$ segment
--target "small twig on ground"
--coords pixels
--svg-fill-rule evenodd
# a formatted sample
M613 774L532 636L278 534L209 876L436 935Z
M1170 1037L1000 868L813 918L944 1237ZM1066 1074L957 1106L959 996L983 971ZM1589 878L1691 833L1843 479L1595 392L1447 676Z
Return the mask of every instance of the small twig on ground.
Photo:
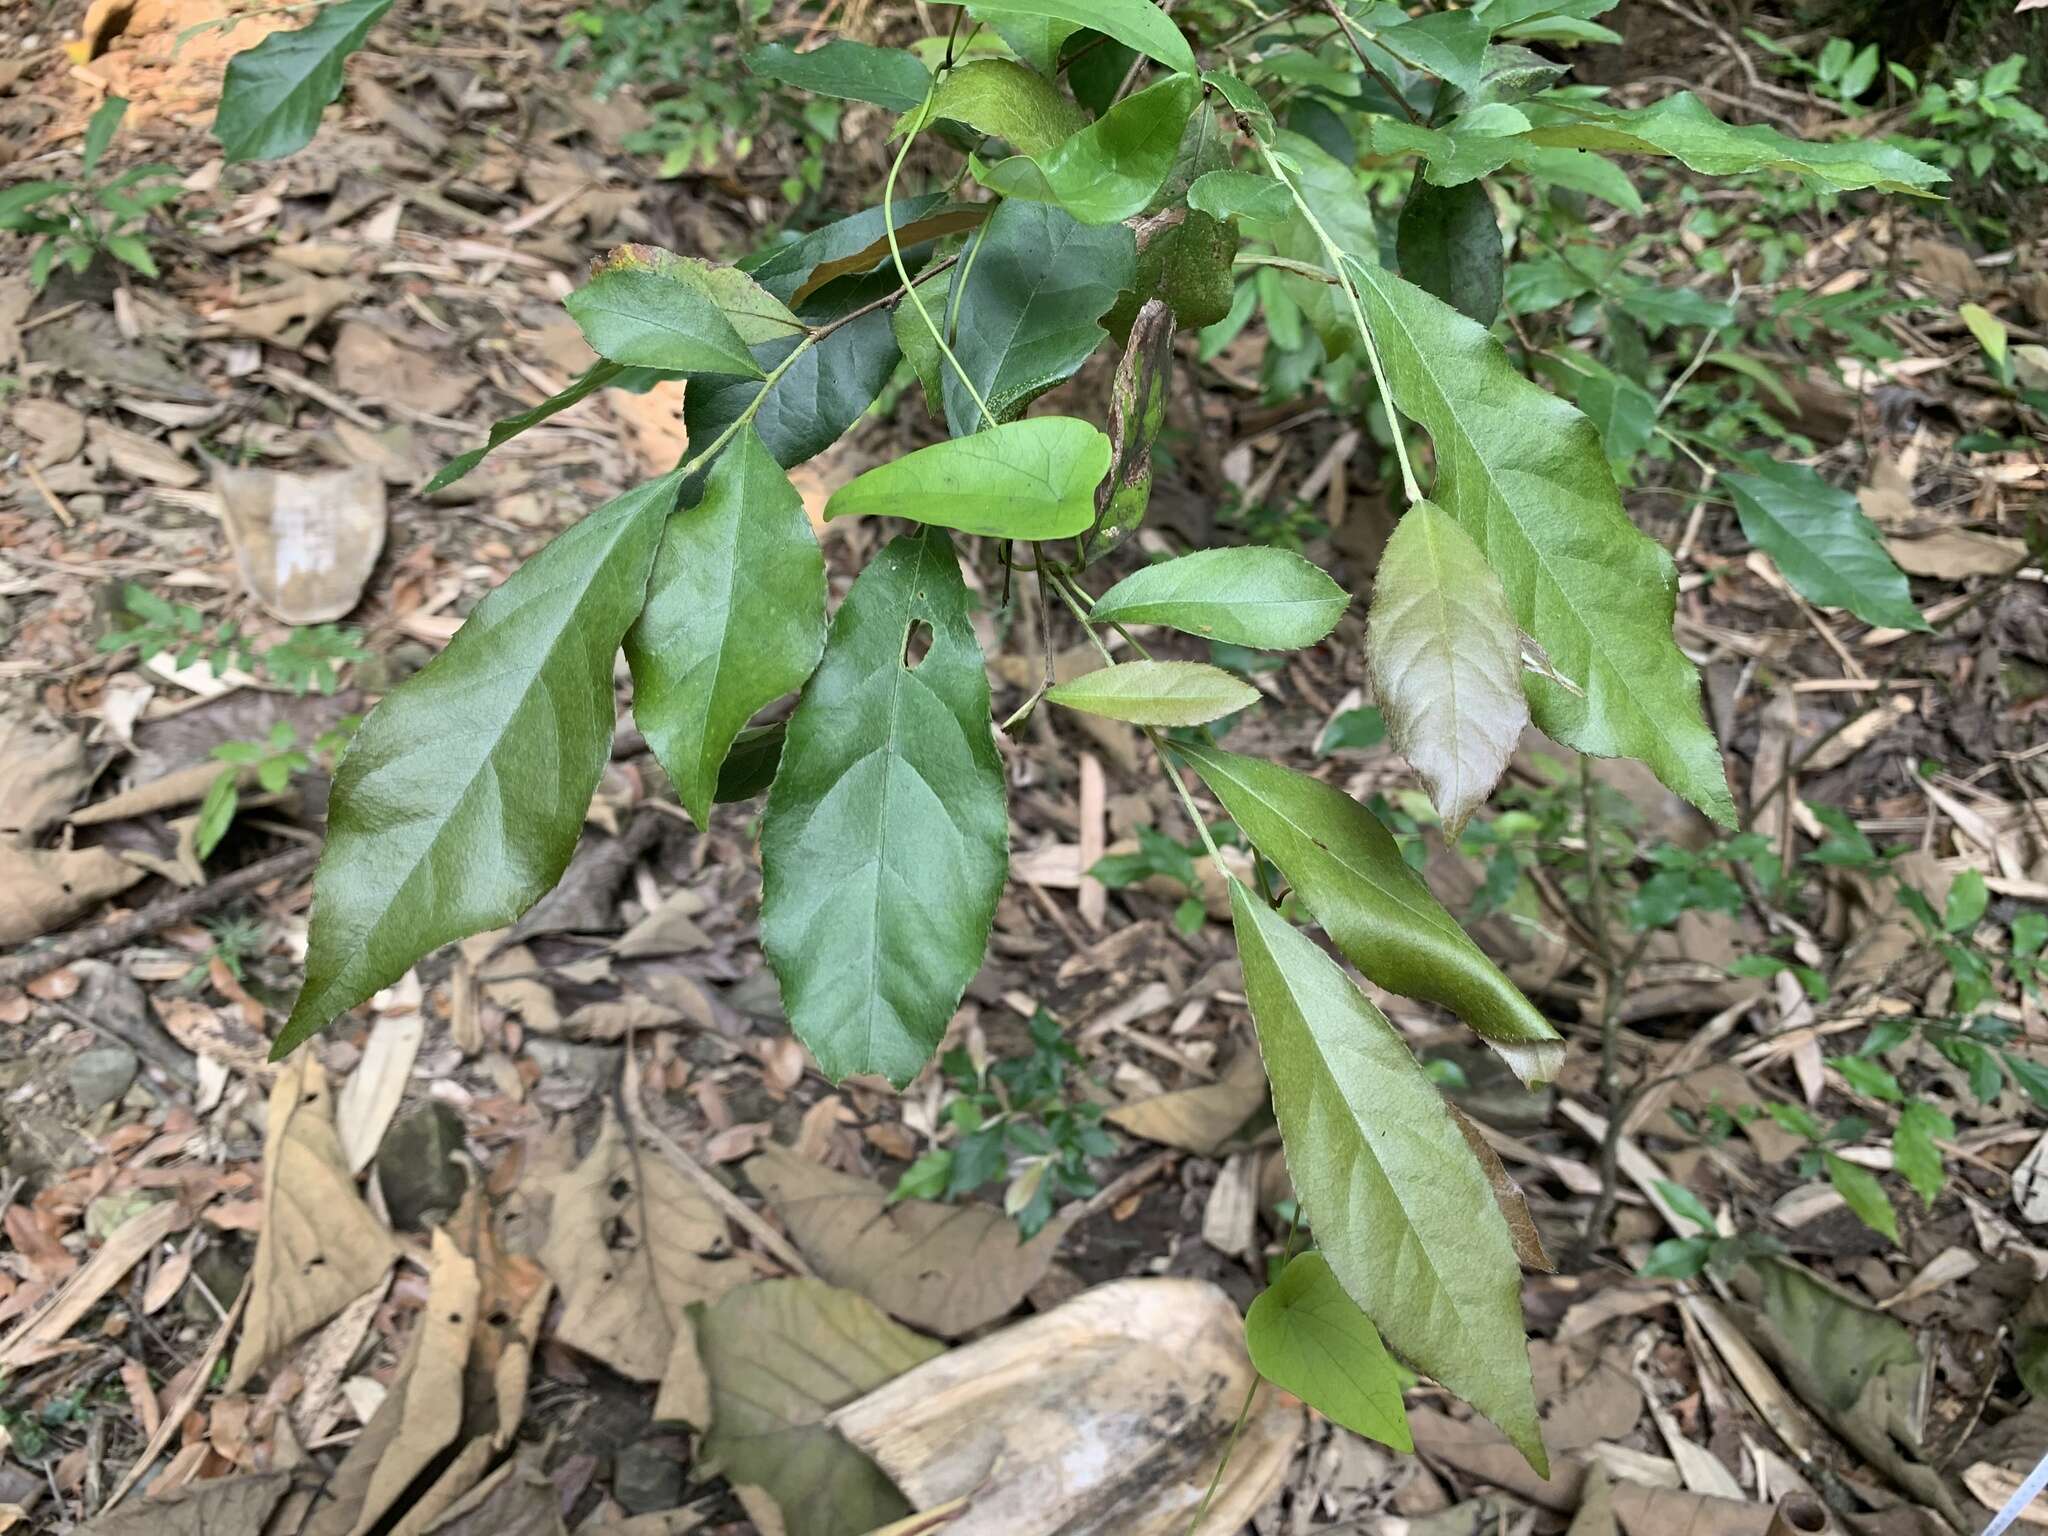
M0 959L0 986L19 986L68 963L116 949L198 915L210 912L273 880L290 880L311 867L318 856L317 848L291 849L236 871L199 888L166 897L123 918L71 934L42 949Z

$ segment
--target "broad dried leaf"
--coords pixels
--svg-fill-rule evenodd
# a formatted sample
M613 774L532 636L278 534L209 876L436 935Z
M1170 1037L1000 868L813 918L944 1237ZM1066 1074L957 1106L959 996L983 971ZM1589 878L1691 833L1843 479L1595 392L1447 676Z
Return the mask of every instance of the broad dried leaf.
M561 1513L562 1492L547 1475L542 1464L544 1447L529 1445L423 1529L427 1536L562 1536L566 1529ZM614 1527L583 1527L598 1536ZM692 1525L678 1525L677 1531L688 1531Z
M1596 755L1638 757L1669 786L1725 824L1735 821L1720 751L1701 714L1699 676L1672 638L1677 579L1669 554L1634 527L1623 508L1598 433L1580 412L1522 376L1488 332L1427 293L1361 261L1345 264L1360 294L1399 410L1425 427L1436 449L1438 471L1434 499L1470 535L1503 585L1516 622L1544 648L1558 672L1579 684L1578 693L1532 673L1521 678L1537 725L1555 739Z
M725 1220L696 1186L681 1176L656 1149L635 1146L616 1117L608 1113L595 1144L579 1164L552 1180L550 1229L539 1258L563 1298L555 1337L636 1381L660 1381L672 1368L672 1356L682 1349L686 1371L695 1360L683 1309L693 1304L713 1300L751 1276L750 1265L733 1257Z
M398 1253L396 1241L362 1201L335 1129L333 1103L325 1070L311 1053L303 1053L282 1071L270 1093L264 1157L263 1223L250 1276L251 1291L243 1328L226 1384L229 1391L239 1390L285 1346L335 1315L378 1281Z
M402 1101L425 1030L425 1018L417 1010L380 1015L370 1033L361 1058L337 1095L337 1131L351 1174L359 1174L373 1161L382 1139Z
M74 1536L262 1536L272 1514L293 1482L288 1470L189 1483L161 1497L135 1501L75 1528Z
M308 625L339 620L356 606L385 542L387 516L384 477L372 466L301 474L215 462L213 473L224 525L245 586L270 614L290 625Z
M464 1372L479 1314L480 1284L476 1266L443 1232L435 1231L428 1261L428 1294L399 1375L328 1484L327 1496L306 1526L303 1536L365 1536L395 1511L414 1482L454 1440L462 1424Z
M1468 1400L1503 1429L1539 1472L1547 1467L1530 1374L1520 1300L1520 1273L1510 1232L1488 1180L1438 1091L1392 1026L1323 950L1234 880L1233 913L1248 997L1259 1034L1292 1181L1330 1267L1396 1352Z
M24 844L61 824L95 775L88 765L83 737L67 731L34 729L29 722L11 715L0 718L0 844Z
M795 1032L834 1081L856 1072L876 1072L907 1085L934 1050L981 959L1007 867L1008 833L1003 777L990 722L988 681L951 542L941 530L899 536L869 563L834 616L824 656L792 718L763 822L761 934ZM906 652L920 637L930 641L921 659Z
M887 1191L872 1181L834 1171L782 1146L770 1145L745 1165L746 1176L763 1193L804 1256L824 1280L861 1294L912 1326L953 1338L1007 1315L1047 1272L1069 1223L1057 1217L1029 1243L1019 1243L1016 1226L994 1207L909 1200L890 1203Z
M148 871L104 847L39 849L0 844L0 945L16 945L58 929L91 911L103 901L139 882Z
M732 1291L704 1312L699 1325L713 1399L712 1427L703 1444L703 1459L715 1462L730 1480L767 1489L780 1507L790 1536L854 1536L908 1513L910 1508L887 1477L824 1422L831 1412L939 1353L943 1346L899 1325L863 1297L808 1278L765 1281Z
M1265 1103L1268 1085L1257 1051L1242 1048L1220 1080L1138 1101L1109 1111L1104 1119L1133 1136L1207 1157L1215 1154Z
M1374 583L1367 629L1367 659L1373 686L1395 746L1409 759L1442 817L1446 839L1455 842L1471 813L1484 803L1506 768L1530 715L1521 687L1520 635L1499 582L1470 536L1434 503L1424 500L1411 505L1386 545Z

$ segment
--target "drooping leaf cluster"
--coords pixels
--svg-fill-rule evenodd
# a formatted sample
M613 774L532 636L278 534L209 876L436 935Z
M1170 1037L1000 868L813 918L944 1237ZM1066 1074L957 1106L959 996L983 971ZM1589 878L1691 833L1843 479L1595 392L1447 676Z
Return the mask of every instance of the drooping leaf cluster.
M895 162L878 205L728 267L631 246L602 261L567 306L601 361L560 396L501 423L441 479L598 388L686 378L687 460L573 526L484 600L443 654L371 712L338 768L300 998L277 1047L287 1051L443 943L514 920L565 868L612 739L612 657L625 647L638 723L692 816L763 791L761 933L794 1030L830 1077L872 1072L904 1085L926 1068L982 958L1009 861L1008 811L983 659L953 534L1018 546L1106 663L1045 691L1042 702L1131 722L1208 787L1302 916L1372 982L1452 1009L1531 1085L1556 1074L1562 1040L1437 901L1371 812L1318 778L1218 748L1201 728L1256 703L1258 691L1215 665L1148 654L1133 628L1276 652L1323 642L1350 604L1328 574L1285 550L1214 547L1138 569L1093 597L1088 569L1142 523L1181 330L1241 326L1253 315L1376 384L1409 504L1380 569L1365 629L1384 724L1453 824L1485 800L1526 722L1587 753L1636 757L1717 820L1733 811L1693 665L1673 642L1673 562L1625 515L1612 468L1621 431L1648 432L1657 410L1566 359L1576 405L1525 377L1492 332L1505 292L1491 177L1513 176L1640 205L1615 155L1664 157L1707 174L1773 171L1836 188L1925 193L1940 173L1881 143L1802 144L1768 128L1727 126L1689 95L1627 110L1558 83L1564 69L1526 45L1600 42L1611 0L1496 0L1418 15L1383 0L1287 11L1229 34L1185 28L1151 0L970 0L955 45L918 54L851 41L762 51L755 68L793 86L895 112ZM1317 1251L1296 1260L1251 1320L1260 1367L1357 1429L1403 1444L1394 1353L1466 1397L1543 1465L1521 1319L1518 1263L1542 1261L1514 1186L1350 974L1260 890L1229 880L1235 930L1288 1163ZM1918 619L1868 531L1808 472L1760 463L1729 479L1746 528L1801 581L1876 623ZM219 130L232 159L278 153L306 140L385 0L342 0L233 62ZM840 438L903 367L919 383L939 438L844 485L825 512L906 520L828 618L823 558L786 472ZM1024 412L1108 343L1121 353L1104 421ZM1388 252L1355 168L1364 153L1413 166L1413 185ZM954 147L972 192L896 194L911 145L927 135Z

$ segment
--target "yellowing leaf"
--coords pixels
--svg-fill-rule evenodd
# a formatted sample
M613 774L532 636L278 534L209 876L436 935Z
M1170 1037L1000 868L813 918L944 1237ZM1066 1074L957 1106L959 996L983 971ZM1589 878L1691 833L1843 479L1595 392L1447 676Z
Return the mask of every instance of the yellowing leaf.
M1392 739L1422 779L1445 824L1445 836L1454 842L1472 811L1484 803L1506 767L1529 717L1521 685L1521 640L1502 587L1475 543L1449 515L1426 499L1409 507L1386 546L1374 583L1367 628L1367 661L1376 694Z
M1241 710L1258 700L1258 691L1240 679L1211 665L1190 662L1139 660L1105 667L1049 689L1045 698L1066 708L1141 725L1176 727L1200 725Z

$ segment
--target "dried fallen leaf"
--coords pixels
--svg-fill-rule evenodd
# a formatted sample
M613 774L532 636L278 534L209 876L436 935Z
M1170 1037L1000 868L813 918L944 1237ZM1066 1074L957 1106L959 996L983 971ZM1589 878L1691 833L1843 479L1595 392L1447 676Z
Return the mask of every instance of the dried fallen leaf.
M2025 561L2028 552L2023 541L1961 529L1949 529L1921 538L1894 538L1885 540L1885 547L1899 566L1911 575L1953 581L1972 576L2003 575Z
M104 848L56 849L22 848L0 844L0 946L22 943L62 927L96 908L101 902L139 882L147 871Z
M615 1115L608 1114L597 1140L584 1160L552 1181L550 1230L538 1257L564 1303L555 1337L636 1381L678 1379L679 1402L665 1389L663 1403L688 1422L703 1424L709 1408L701 1390L696 1343L683 1311L692 1304L714 1300L752 1276L749 1264L733 1257L725 1220L702 1193L655 1151L634 1145Z
M1213 1155L1265 1102L1268 1083L1257 1051L1242 1047L1220 1080L1134 1102L1108 1112L1104 1119L1133 1136L1203 1156Z
M425 1029L425 1021L417 1011L381 1015L374 1024L361 1059L337 1095L337 1131L351 1174L360 1175L369 1165L402 1100Z
M77 1528L75 1536L262 1536L271 1515L292 1482L288 1471L272 1472L192 1483L159 1498L106 1514Z
M713 1403L712 1427L702 1450L733 1481L766 1489L779 1504L789 1536L854 1536L909 1513L909 1507L887 1477L824 1422L830 1412L943 1351L943 1346L895 1323L865 1298L809 1278L765 1281L730 1292L704 1313L700 1326Z
M283 1347L342 1310L377 1281L398 1252L392 1236L363 1203L337 1137L327 1076L312 1051L300 1051L271 1090L264 1158L264 1218L252 1271L247 1320L227 1382L228 1391L239 1390Z
M326 1487L330 1501L319 1506L302 1536L364 1536L395 1509L412 1484L454 1439L462 1424L464 1372L477 1319L480 1287L476 1266L443 1232L435 1232L429 1264L428 1297L398 1377Z
M224 524L245 584L262 605L276 617L295 626L338 620L356 605L384 544L387 516L384 479L369 467L295 475L260 467L244 468L215 464L215 486L221 500Z
M434 1536L561 1536L565 1529L561 1514L562 1493L543 1470L544 1446L529 1446L422 1529Z
M120 1224L85 1265L71 1276L44 1310L22 1324L0 1344L0 1370L13 1369L40 1360L59 1346L70 1330L152 1250L170 1234L190 1224L191 1214L174 1201L147 1205Z
M1115 1281L926 1363L835 1413L829 1421L878 1462L916 1506L927 1511L968 1494L971 1504L945 1531L959 1536L1181 1536L1202 1500L1254 1377L1236 1305L1213 1284L1178 1278ZM1237 1531L1279 1486L1307 1426L1301 1404L1284 1394L1266 1391L1235 1444L1203 1530Z
M376 326L360 321L346 321L340 326L334 345L333 362L336 383L344 393L368 401L393 401L427 415L446 415L457 409L474 389L477 377L461 365L402 345Z
M890 1204L882 1186L808 1161L787 1148L770 1144L744 1166L748 1179L763 1193L804 1256L825 1280L861 1294L909 1324L947 1337L957 1336L1010 1313L1049 1268L1069 1222L1057 1217L1029 1243L1020 1243L1015 1225L994 1207L908 1200Z

